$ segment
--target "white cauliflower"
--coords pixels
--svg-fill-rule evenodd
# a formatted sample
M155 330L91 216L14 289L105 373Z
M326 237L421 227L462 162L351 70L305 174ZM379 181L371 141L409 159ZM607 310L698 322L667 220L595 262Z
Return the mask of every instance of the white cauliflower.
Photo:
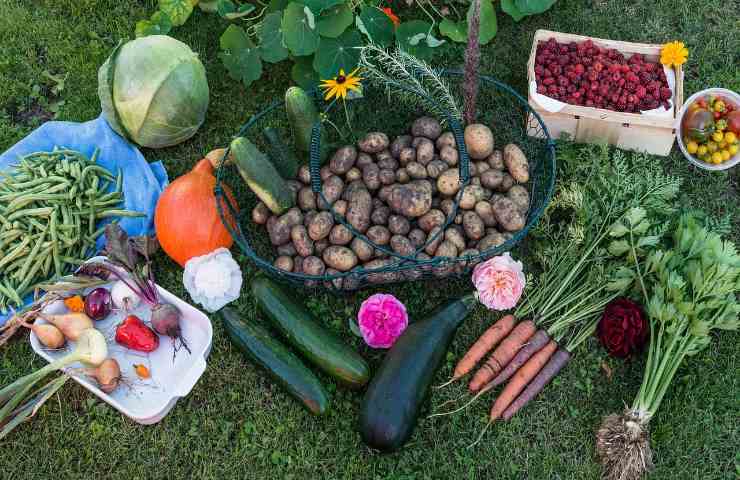
M192 258L186 263L183 275L183 282L186 289L194 301L200 304L209 312L214 312L239 297L243 280L240 267L232 257L231 252L225 248L219 248L208 254Z

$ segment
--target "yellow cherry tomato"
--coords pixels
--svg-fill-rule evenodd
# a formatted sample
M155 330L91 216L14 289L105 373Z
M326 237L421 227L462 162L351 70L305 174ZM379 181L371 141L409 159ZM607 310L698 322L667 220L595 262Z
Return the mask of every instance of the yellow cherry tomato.
M728 145L728 143L724 140L722 140L722 141L718 143L718 149L725 149Z
M717 131L713 133L712 138L715 142L720 142L723 140L724 136L724 135L721 131Z
M740 149L740 147L736 144L734 144L729 146L728 150L731 155L736 155Z
M708 152L708 149L706 145L700 145L697 150L697 154L701 157L701 156L705 156Z
M729 160L731 157L732 156L729 151L725 149L726 150L721 150L721 152L722 160L725 161Z
M724 134L724 139L728 144L732 144L736 142L737 141L737 137L735 133L733 132L728 132Z
M711 141L707 143L707 148L708 152L713 153L717 151L717 144L714 142Z
M714 152L711 157L712 164L713 163L718 164L722 162L722 156L720 152Z
M693 141L691 141L685 146L687 147L687 151L691 154L696 154L699 147L697 143Z
M717 100L716 102L715 100L713 107L714 107L714 111L719 112L721 112L725 110L725 103L721 100Z

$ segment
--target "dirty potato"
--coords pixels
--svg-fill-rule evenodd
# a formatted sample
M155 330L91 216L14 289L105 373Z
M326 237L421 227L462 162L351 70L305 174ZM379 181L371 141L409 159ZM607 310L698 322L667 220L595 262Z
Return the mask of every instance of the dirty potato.
M436 145L437 149L441 151L445 147L452 147L454 150L456 147L456 143L455 138L453 133L449 131L443 133L438 137L436 141Z
M335 224L330 233L328 238L331 245L346 245L350 243L353 237L352 232L346 227L342 224Z
M344 188L344 181L339 177L332 174L331 176L324 180L322 187L323 199L321 197L317 198L317 204L320 209L324 210L328 209L328 206L332 204L342 197L342 195ZM323 201L325 199L328 204Z
M457 169L449 169L442 173L437 179L437 188L442 195L451 196L455 195L461 187L459 172Z
M399 158L399 162L401 166L406 166L408 163L416 161L416 155L417 157L416 149L410 146L404 148L400 151Z
M503 154L501 150L494 150L491 154L487 159L488 163L492 169L500 170L504 170L505 164L503 158Z
M322 211L314 215L313 217L307 226L309 236L312 240L317 241L326 238L330 233L334 225L334 220L332 214L326 211Z
M334 174L342 175L348 172L355 164L357 157L357 149L352 145L347 145L338 149L331 158L329 162L329 167Z
M405 168L411 178L416 179L425 179L427 176L427 171L424 165L417 162L409 162Z
M367 238L372 242L377 245L386 245L390 241L391 233L387 227L380 225L375 225L370 227L366 233Z
M382 169L389 169L394 171L398 169L399 165L398 161L391 155L389 151L385 150L386 151L381 152L376 155L377 165Z
M425 244L426 240L426 234L422 229L416 228L410 231L407 236L409 240L414 247L415 248L419 248Z
M266 224L270 217L271 213L268 207L262 202L258 202L252 211L252 219L254 223L262 225Z
M370 154L374 154L382 151L389 147L389 138L384 132L371 132L358 142L358 148L362 151Z
M380 179L380 169L378 165L374 163L365 166L362 170L363 181L366 187L371 190L375 190L379 188L381 184Z
M468 153L471 159L476 160L482 160L488 157L493 152L494 144L493 134L488 126L481 124L471 124L466 127L464 133L464 138Z
M477 202L474 208L475 212L481 219L486 227L492 227L496 226L497 222L493 210L492 204L488 201L484 200Z
M449 227L445 232L445 236L444 240L450 242L455 245L456 249L459 251L465 250L466 244L465 239L462 233L460 232L459 227Z
M436 119L432 117L425 116L417 119L413 122L411 129L411 134L415 137L425 137L431 140L435 140L440 136L442 129L440 122Z
M403 216L393 214L388 219L388 228L392 234L397 235L406 235L410 231L411 227L409 220Z
M426 171L428 176L435 179L439 177L442 173L448 169L448 165L441 160L435 159L430 162L426 167Z
M286 243L286 244L278 246L276 249L277 254L280 256L289 256L291 257L297 254L295 247L292 243Z
M385 205L383 205L374 208L371 214L371 222L375 225L386 225L389 217L391 213L390 208Z
M344 246L332 245L327 248L323 253L322 257L326 265L339 271L344 272L348 271L357 265L358 259L354 252L349 248Z
M396 137L390 146L390 153L394 158L399 159L402 149L406 148L410 146L412 141L412 135L402 135L397 137Z
M486 188L494 190L499 188L503 182L504 178L504 172L500 170L494 169L489 169L481 174L480 178L482 186Z
M506 239L498 232L490 232L478 242L477 248L481 253L485 253L485 252L505 243Z
M529 167L527 159L522 150L516 144L507 144L504 149L503 154L503 158L507 169L515 181L519 183L526 183L529 179Z
M292 272L294 267L294 262L292 257L288 256L280 256L276 258L273 264L278 269L288 272Z
M459 204L459 207L466 210L474 209L476 203L482 200L487 200L490 196L490 192L481 186L475 185L469 185L464 188Z
M374 163L374 160L372 156L364 152L359 152L358 155L355 165L357 168L361 170L367 165Z
M401 255L408 256L413 254L414 250L413 246L407 237L400 235L393 235L390 240L390 245L393 251Z
M457 148L446 146L441 149L439 154L440 160L444 161L448 166L453 167L457 165L459 161L459 154Z
M430 140L421 136L421 139L416 146L416 161L422 165L426 165L433 160L435 154L435 150L434 143Z
M336 214L340 216L345 216L347 212L348 207L348 203L345 199L341 199L337 201L333 204L333 209Z
M468 211L463 214L463 226L466 236L471 239L476 240L481 239L484 235L485 230L485 226L481 218L473 211Z
M409 218L413 218L421 216L428 212L431 207L432 199L432 188L430 182L423 180L416 180L406 184L400 185L396 184L391 192L389 203L393 210Z
M291 229L290 236L297 253L301 256L306 257L314 253L314 241L309 237L307 229L304 225L300 224L298 225L294 225Z
M355 254L361 262L365 262L371 260L374 254L374 248L370 244L365 241L357 237L352 240L350 247Z
M362 172L357 166L353 166L345 175L345 178L347 182L351 182L355 181L363 179L362 178Z
M503 176L502 181L498 188L496 190L500 192L508 192L509 189L514 185L515 181L512 176L508 173L504 173Z
M393 170L384 168L379 171L379 180L382 185L389 185L395 183L396 179L396 172Z
M304 258L302 262L302 269L303 273L309 275L320 276L324 274L326 267L323 261L319 257L311 255Z
M446 217L442 210L436 209L432 209L424 215L418 219L418 224L419 228L425 232L429 232L436 227L443 225Z
M347 222L354 228L360 232L364 233L370 226L371 222L372 198L368 190L364 189L359 189L354 192L349 200L346 215Z
M493 209L497 222L504 230L512 232L520 230L524 228L526 220L524 216L511 199L504 197L497 200L493 205Z
M297 199L297 203L300 208L305 211L308 210L313 210L317 208L316 197L314 193L310 187L305 186L299 190Z
M530 199L529 194L526 188L520 185L513 185L509 190L506 195L516 206L524 215L528 211Z
M291 230L294 225L302 224L303 220L303 214L297 207L293 207L279 217L278 217L276 221L268 223L268 233L272 244L276 246L282 245L286 243L290 240Z
M406 168L401 168L396 171L396 181L399 183L404 184L409 182L411 178Z
M297 174L297 178L303 183L307 185L310 185L311 181L311 177L310 170L308 165L301 165L298 170Z
M328 238L325 238L318 241L314 242L314 251L316 255L320 256L323 252L330 244Z
M432 229L429 233L427 237L427 241L429 241L424 250L428 255L434 255L437 249L440 244L444 239L444 233L439 226Z

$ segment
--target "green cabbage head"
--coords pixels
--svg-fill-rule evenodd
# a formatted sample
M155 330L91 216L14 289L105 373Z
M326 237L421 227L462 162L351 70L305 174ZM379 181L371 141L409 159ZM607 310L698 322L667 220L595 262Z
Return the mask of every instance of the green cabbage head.
M131 141L144 147L157 148L175 145L193 136L204 121L209 101L209 90L204 67L196 54L184 43L166 35L153 35L136 39L117 47L98 71L98 93L105 118L114 130Z

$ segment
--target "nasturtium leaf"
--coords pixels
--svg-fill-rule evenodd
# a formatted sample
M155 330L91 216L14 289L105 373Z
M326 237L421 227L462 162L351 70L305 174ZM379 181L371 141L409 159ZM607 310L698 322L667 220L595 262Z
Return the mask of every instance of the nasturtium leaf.
M480 17L479 44L484 45L491 41L495 36L497 32L497 22L495 9L491 0L480 0ZM467 14L467 20L469 24L473 11L473 5L471 4Z
M430 33L426 35L425 40L426 44L431 48L435 48L440 46L446 42L447 41L438 39Z
M501 7L503 11L512 17L515 22L519 22L528 15L521 12L517 7L514 0L501 0Z
M283 37L281 27L281 12L272 12L264 16L259 33L260 43L259 47L261 58L265 61L272 63L277 63L287 58L289 54L288 50L283 44Z
M254 11L256 7L253 5L248 3L240 5L236 4L230 0L219 0L217 7L217 10L220 16L228 20L234 20L248 15Z
M194 3L192 0L159 0L159 9L167 14L171 21L173 26L180 26L185 23L193 11Z
M254 81L260 78L262 71L262 66L259 49L255 46L246 33L241 27L234 25L230 25L225 31L220 38L221 51L218 55L227 69L230 77L236 80L242 81L246 88Z
M396 38L400 47L409 53L421 59L429 59L433 54L433 49L428 46L426 42L420 40L430 33L432 26L427 22L419 20L414 20L401 23L396 30ZM423 34L420 38L419 34Z
M284 10L287 6L289 2L289 0L271 0L267 8L266 13L269 13Z
M283 41L286 47L296 56L305 56L314 53L318 47L319 41L319 36L318 32L310 27L309 22L304 10L304 5L292 1L286 8L283 15L281 25L283 33Z
M356 18L356 23L359 30L368 37L368 39L377 45L384 47L388 46L393 41L394 35L394 27L393 23L387 15L379 8L367 5L362 7L360 13Z
M354 21L354 16L352 10L346 5L342 4L330 8L326 10L318 17L317 24L317 31L321 36L335 38L341 35Z
M319 74L321 79L332 78L338 75L341 68L348 73L356 67L359 60L360 52L359 47L362 47L362 40L359 33L355 30L349 30L335 39L333 38L322 37L313 62L313 67Z
M304 57L296 57L291 72L291 77L297 85L306 90L312 89L318 85L320 81L318 74L314 69L312 64L313 60L313 56L308 56Z
M316 22L314 13L313 13L309 7L305 6L304 6L303 10L307 20L309 28L312 30L316 30Z
M526 15L540 14L548 10L557 0L514 0L515 5L519 11Z
M450 38L452 41L461 43L467 41L467 25L465 21L454 22L447 18L445 18L440 22L439 27L440 34Z
M135 34L137 38L150 35L166 35L171 30L172 26L171 20L167 14L161 11L158 11L153 14L149 20L144 20L137 22L136 27Z
M345 3L345 0L299 0L306 6L317 16L323 12L335 6Z

